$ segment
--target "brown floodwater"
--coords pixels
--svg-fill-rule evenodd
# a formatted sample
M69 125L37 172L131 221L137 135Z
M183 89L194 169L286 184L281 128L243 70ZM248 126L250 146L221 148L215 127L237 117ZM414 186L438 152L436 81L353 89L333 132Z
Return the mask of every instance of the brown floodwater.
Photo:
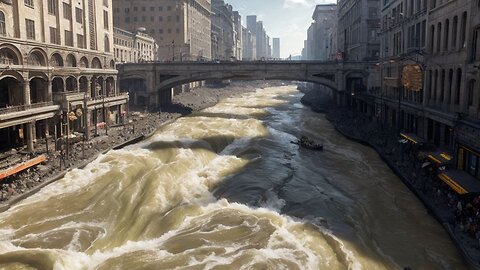
M102 155L84 169L71 171L62 179L0 215L0 269L270 269L403 269L406 265L416 269L466 269L461 256L446 233L373 150L343 138L322 115L314 113L299 103L300 95L293 86L263 88L238 98L227 99L212 107L159 128L153 136L140 143ZM290 142L303 134L325 143L325 151L319 152L299 148Z

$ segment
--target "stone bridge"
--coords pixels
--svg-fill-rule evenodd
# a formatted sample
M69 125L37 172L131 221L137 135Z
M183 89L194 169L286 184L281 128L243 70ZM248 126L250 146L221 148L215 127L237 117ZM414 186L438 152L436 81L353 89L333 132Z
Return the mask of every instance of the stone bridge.
M349 98L354 92L370 88L374 81L372 69L377 68L374 62L336 62L314 61L239 61L235 62L166 62L132 63L118 65L121 91L130 91L131 98L141 98L144 104L153 109L170 102L172 95L172 88L186 83L202 81L241 80L278 80L311 82L329 87L337 98L337 102L342 103L348 102Z

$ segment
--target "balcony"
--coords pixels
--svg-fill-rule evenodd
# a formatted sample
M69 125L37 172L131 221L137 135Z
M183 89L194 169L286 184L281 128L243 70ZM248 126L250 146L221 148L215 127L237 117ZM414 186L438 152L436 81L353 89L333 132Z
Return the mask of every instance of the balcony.
M99 96L94 98L90 98L87 102L89 110L90 109L99 109L104 107L108 107L125 104L129 102L129 97L128 93L117 93L115 94L111 94L107 96Z
M43 102L29 105L20 105L3 108L0 109L0 128L3 128L11 126L18 125L35 121L46 119L53 117L60 107L52 102Z

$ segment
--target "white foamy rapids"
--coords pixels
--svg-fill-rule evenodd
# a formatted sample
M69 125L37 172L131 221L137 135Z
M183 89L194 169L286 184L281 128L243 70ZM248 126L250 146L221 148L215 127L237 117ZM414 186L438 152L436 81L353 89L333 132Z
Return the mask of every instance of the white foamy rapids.
M142 257L138 258L133 254L149 254L149 260L160 266L167 260L180 260L182 265L194 267L203 265L202 269L211 269L215 267L230 267L238 265L238 269L248 269L252 266L262 264L269 265L269 269L289 269L293 266L299 269L362 269L356 264L355 259L349 250L345 249L341 241L335 239L345 254L339 257L345 256L349 258L349 265L345 265L337 260L338 254L333 253L338 247L329 247L323 236L324 232L317 231L307 225L264 208L253 209L237 204L231 204L223 200L202 207L199 215L186 218L178 228L170 231L157 238L143 241L130 241L121 246L109 250L97 251L90 255L84 253L65 251L58 251L59 258L55 265L55 269L102 269L106 266L124 269L125 259L141 262ZM221 235L231 231L235 235L235 230L242 227L251 232L251 237L257 239L255 243L243 238L232 238L232 242L206 242L200 246L196 245L179 253L170 251L172 243L179 241L179 236L185 235L195 238L202 235L206 239L217 234ZM199 255L195 252L199 249L224 250L221 252L209 252ZM238 224L231 221L233 216L242 216L245 220ZM211 229L204 227L214 223L223 222L227 225L218 224ZM217 218L226 217L225 221Z

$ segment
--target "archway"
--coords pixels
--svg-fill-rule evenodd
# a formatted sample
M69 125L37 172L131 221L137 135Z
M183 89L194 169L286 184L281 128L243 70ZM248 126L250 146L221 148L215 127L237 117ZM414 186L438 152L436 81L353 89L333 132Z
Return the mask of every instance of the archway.
M119 83L120 83L120 92L128 92L130 97L130 105L139 107L143 108L148 105L148 96L147 92L146 81L144 78L139 78L135 77L133 78L121 79Z
M66 91L69 92L76 92L77 90L77 81L75 77L71 76L67 78L66 83Z
M47 62L45 53L37 49L31 51L27 59L27 63L32 66L46 66L46 64Z
M30 101L32 104L39 103L47 102L48 100L47 81L43 78L35 77L30 80Z
M88 61L86 57L82 57L79 62L79 67L82 68L88 68L89 66Z
M96 57L95 56L92 60L92 68L97 69L102 69L102 64L100 60Z
M76 59L74 55L70 54L68 54L66 58L66 67L76 67L77 65Z
M22 89L23 89L20 81L14 78L10 77L5 77L0 80L0 110L10 108L8 107L17 106L24 104L23 92Z
M63 67L64 65L63 59L60 54L56 53L54 53L51 57L50 61L50 65L54 67Z
M115 62L116 61L112 60L110 62L110 67L111 69L115 69Z
M55 93L59 93L64 92L64 82L62 78L60 77L55 77L52 81L52 92Z
M88 91L88 81L87 77L83 76L79 79L79 91L85 93Z
M1 64L10 65L21 65L22 63L21 59L21 55L18 51L13 49L9 46L5 46L0 49L0 62Z
M112 77L108 77L106 81L106 95L109 96L114 96L115 94L115 79Z

